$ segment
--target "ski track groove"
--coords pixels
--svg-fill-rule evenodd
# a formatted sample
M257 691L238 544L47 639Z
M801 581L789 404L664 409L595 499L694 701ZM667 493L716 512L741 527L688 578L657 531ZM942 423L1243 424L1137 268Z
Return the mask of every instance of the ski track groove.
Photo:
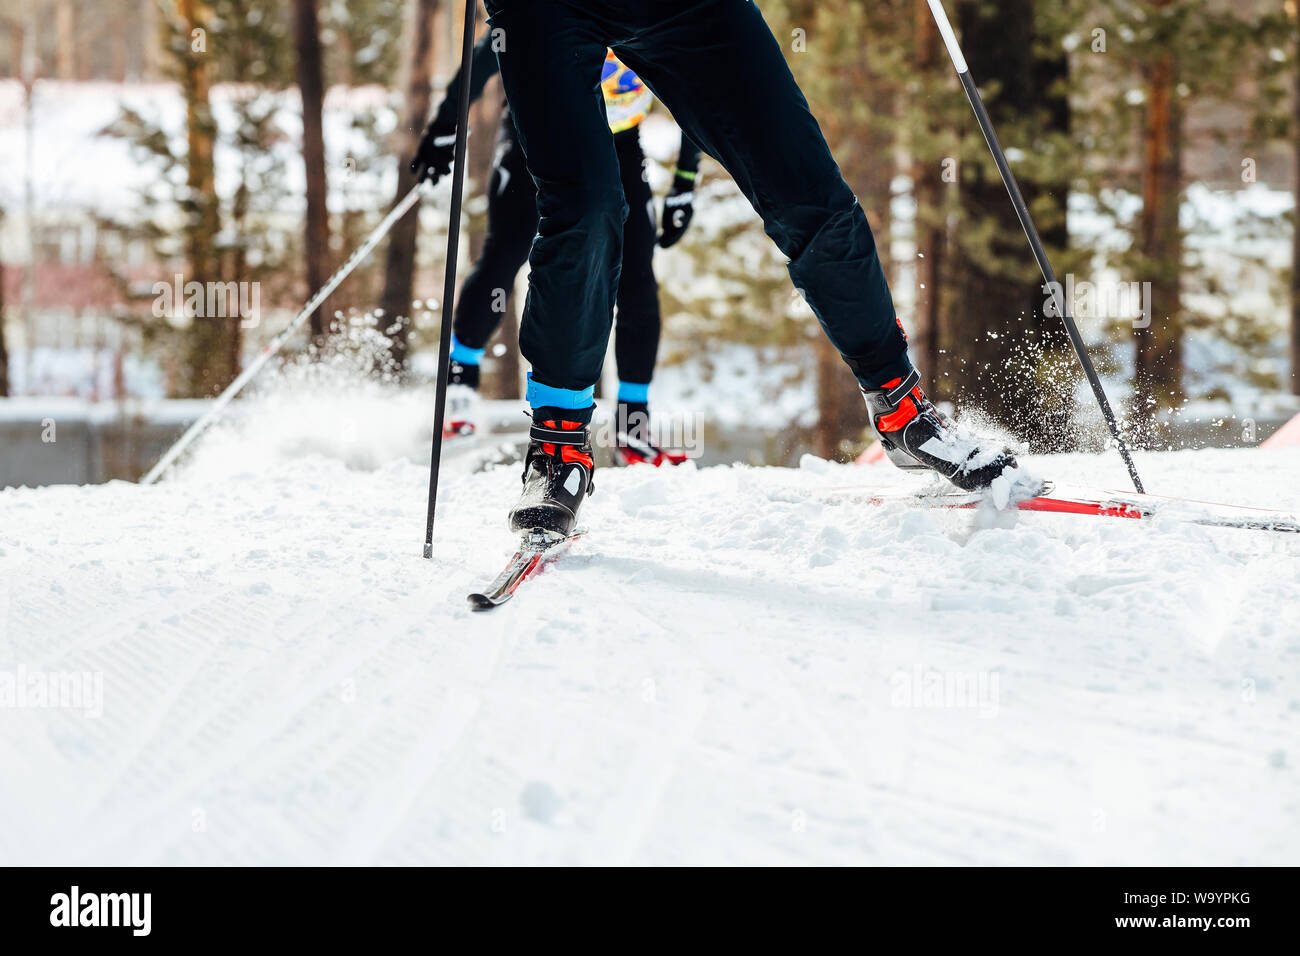
M862 808L871 817L872 804L884 797L915 814L917 803L981 824L991 824L1004 830L1041 841L1050 835L1049 828L1041 822L999 812L988 808L950 801L941 801L919 793L867 780L854 760L847 756L821 721L813 715L806 698L788 674L761 648L755 648L752 655L762 670L773 678L785 690L776 698L792 709L805 732L845 775L838 783L844 789L865 799L868 805ZM822 772L793 771L800 777L824 786L828 778ZM933 862L958 862L945 853Z
M193 665L187 677L174 687L172 694L153 707L154 716L145 726L145 735L124 759L119 777L104 782L88 809L112 810L126 815L124 821L96 842L101 845L111 844L121 832L137 827L136 817L146 821L164 812L182 793L218 789L212 784L262 743L273 741L297 720L314 699L329 692L340 680L386 650L386 644L369 645L330 663L323 673L306 657L298 668L279 673L276 683L292 687L302 684L304 691L287 706L274 704L273 689L260 709L255 701L235 699L224 705L219 689L232 686L219 678L204 682L218 691L187 696L188 706L179 712L173 703L193 689L201 673L212 664L211 650ZM195 635L229 628L231 620L243 620L243 632L255 636L275 613L275 598L266 601L265 613L259 618L250 613L245 598L237 594L211 595L187 615L169 616L152 638L162 638L161 647L178 648L195 643ZM133 783L144 792L121 795L117 802L109 799L152 743L159 747L154 758L166 763L168 755L187 748L211 755L212 762L189 773L166 781L151 778L141 766ZM339 625L334 611L323 606L314 612L307 608L280 637L281 641L310 633L327 624ZM115 673L146 674L160 670L164 659L142 656L127 648L106 666ZM223 727L226 737L241 740L241 748L210 751L201 742L203 736L218 737ZM241 609L229 615L207 616L208 607L236 605ZM122 708L118 713L128 725L143 719ZM141 700L152 699L143 687L129 697ZM165 739L155 730L166 721L170 730Z
M698 744L694 736L708 711L704 690L705 679L690 679L683 691L686 706L678 708L678 715L670 721L666 741L660 741L660 735L641 733L651 742L625 772L629 782L622 787L618 798L606 804L600 814L593 843L599 850L589 853L586 862L596 865L620 864L627 865L638 862L637 852L661 806L663 794L678 770L683 751ZM629 597L624 585L622 606L634 612L651 626L659 636L669 638L675 647L682 649L681 641L660 619L649 614L638 601ZM695 647L684 648L693 656L702 660Z

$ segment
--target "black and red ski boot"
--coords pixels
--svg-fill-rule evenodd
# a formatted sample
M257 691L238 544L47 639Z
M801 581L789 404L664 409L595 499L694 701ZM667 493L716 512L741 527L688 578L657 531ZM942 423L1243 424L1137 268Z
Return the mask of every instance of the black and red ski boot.
M649 414L648 405L643 402L618 402L615 419L616 439L612 454L612 462L618 466L648 464L657 467L682 464L689 458L685 452L665 450L654 445L650 440Z
M641 443L634 439L621 437L612 452L613 463L618 466L626 466L646 464L656 467L678 465L687 461L689 456L685 452L662 449L648 443Z
M540 532L559 537L567 537L573 532L581 506L593 489L592 478L594 467L587 423L565 419L563 410L541 409L535 412L523 475L523 491L518 505L509 513L511 530L522 533Z
M935 471L964 490L974 491L989 487L1007 468L1016 469L1017 463L1014 454L1000 442L976 436L955 424L926 397L919 386L920 376L914 369L904 378L895 379L876 389L863 389L872 428L891 462L901 469Z

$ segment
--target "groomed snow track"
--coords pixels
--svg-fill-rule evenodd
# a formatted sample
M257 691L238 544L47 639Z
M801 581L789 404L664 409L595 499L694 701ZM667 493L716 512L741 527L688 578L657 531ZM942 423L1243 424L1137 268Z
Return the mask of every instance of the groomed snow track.
M1297 724L1300 719L1300 548L1293 536L1053 515L981 515L827 500L826 489L857 481L900 482L897 472L847 468L602 470L585 521L591 532L499 612L471 615L463 595L494 574L515 543L502 518L518 482L517 466L448 476L441 498L435 561L420 559L425 471L405 461L366 471L315 454L271 462L212 457L154 488L117 485L0 492L0 673L102 675L102 715L33 705L0 707L0 862L33 864L258 863L783 863L1219 864L1289 862L1300 849ZM1300 511L1300 449L1143 454L1140 464L1153 491ZM1068 456L1031 461L1037 472L1098 486L1122 484L1116 461Z

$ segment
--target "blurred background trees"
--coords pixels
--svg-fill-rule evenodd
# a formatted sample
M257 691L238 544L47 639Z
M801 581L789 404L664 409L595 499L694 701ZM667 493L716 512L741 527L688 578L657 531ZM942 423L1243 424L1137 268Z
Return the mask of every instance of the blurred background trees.
M12 392L28 394L65 387L39 371L49 352L106 341L129 356L125 390L179 396L211 395L337 265L411 183L404 167L426 116L456 66L461 0L27 0L0 11L0 153L8 176L0 186L1 336ZM1300 22L1294 0L948 0L948 8L1050 251L1111 391L1139 441L1162 446L1189 408L1247 409L1300 389L1300 247L1292 212L1300 178ZM1102 437L1022 233L922 0L763 0L762 8L874 229L925 384L937 398L977 410L1038 449L1095 447ZM751 212L717 165L706 161L694 225L680 246L657 255L666 323L661 363L683 399L708 415L727 376L747 381L753 407L796 394L790 443L832 458L854 454L864 443L860 397ZM441 199L399 223L386 247L341 287L315 327L316 338L366 316L390 335L396 367L427 376L436 335L446 223ZM181 273L187 280L260 283L261 323L154 315L152 285ZM483 236L483 200L501 102L495 84L475 107L462 261L467 269ZM517 301L484 370L489 395L518 395ZM661 112L644 126L652 185L664 189L677 138ZM129 151L130 163L106 163L89 175L77 165L79 151L108 156L108 139ZM28 121L35 141L34 171L25 163Z

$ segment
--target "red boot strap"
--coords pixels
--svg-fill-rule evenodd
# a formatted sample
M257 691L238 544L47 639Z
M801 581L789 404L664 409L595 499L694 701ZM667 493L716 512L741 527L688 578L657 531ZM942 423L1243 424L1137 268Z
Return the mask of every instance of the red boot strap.
M585 427L581 422L560 421L557 428L555 420L545 420L540 426L535 423L530 430L530 438L542 442L542 451L549 456L555 456L557 445L561 446L560 451L560 460L566 463L576 462L581 463L590 469L595 466L591 454L580 451L580 447L587 443L586 434L570 436L566 432L581 431Z
M895 410L876 419L876 427L883 432L891 432L899 430L918 415L917 403L921 400L919 385L919 374L913 370L907 377L907 381L900 377L883 384L881 388L888 390L886 397L892 402L900 387L910 386L910 391L899 398Z

